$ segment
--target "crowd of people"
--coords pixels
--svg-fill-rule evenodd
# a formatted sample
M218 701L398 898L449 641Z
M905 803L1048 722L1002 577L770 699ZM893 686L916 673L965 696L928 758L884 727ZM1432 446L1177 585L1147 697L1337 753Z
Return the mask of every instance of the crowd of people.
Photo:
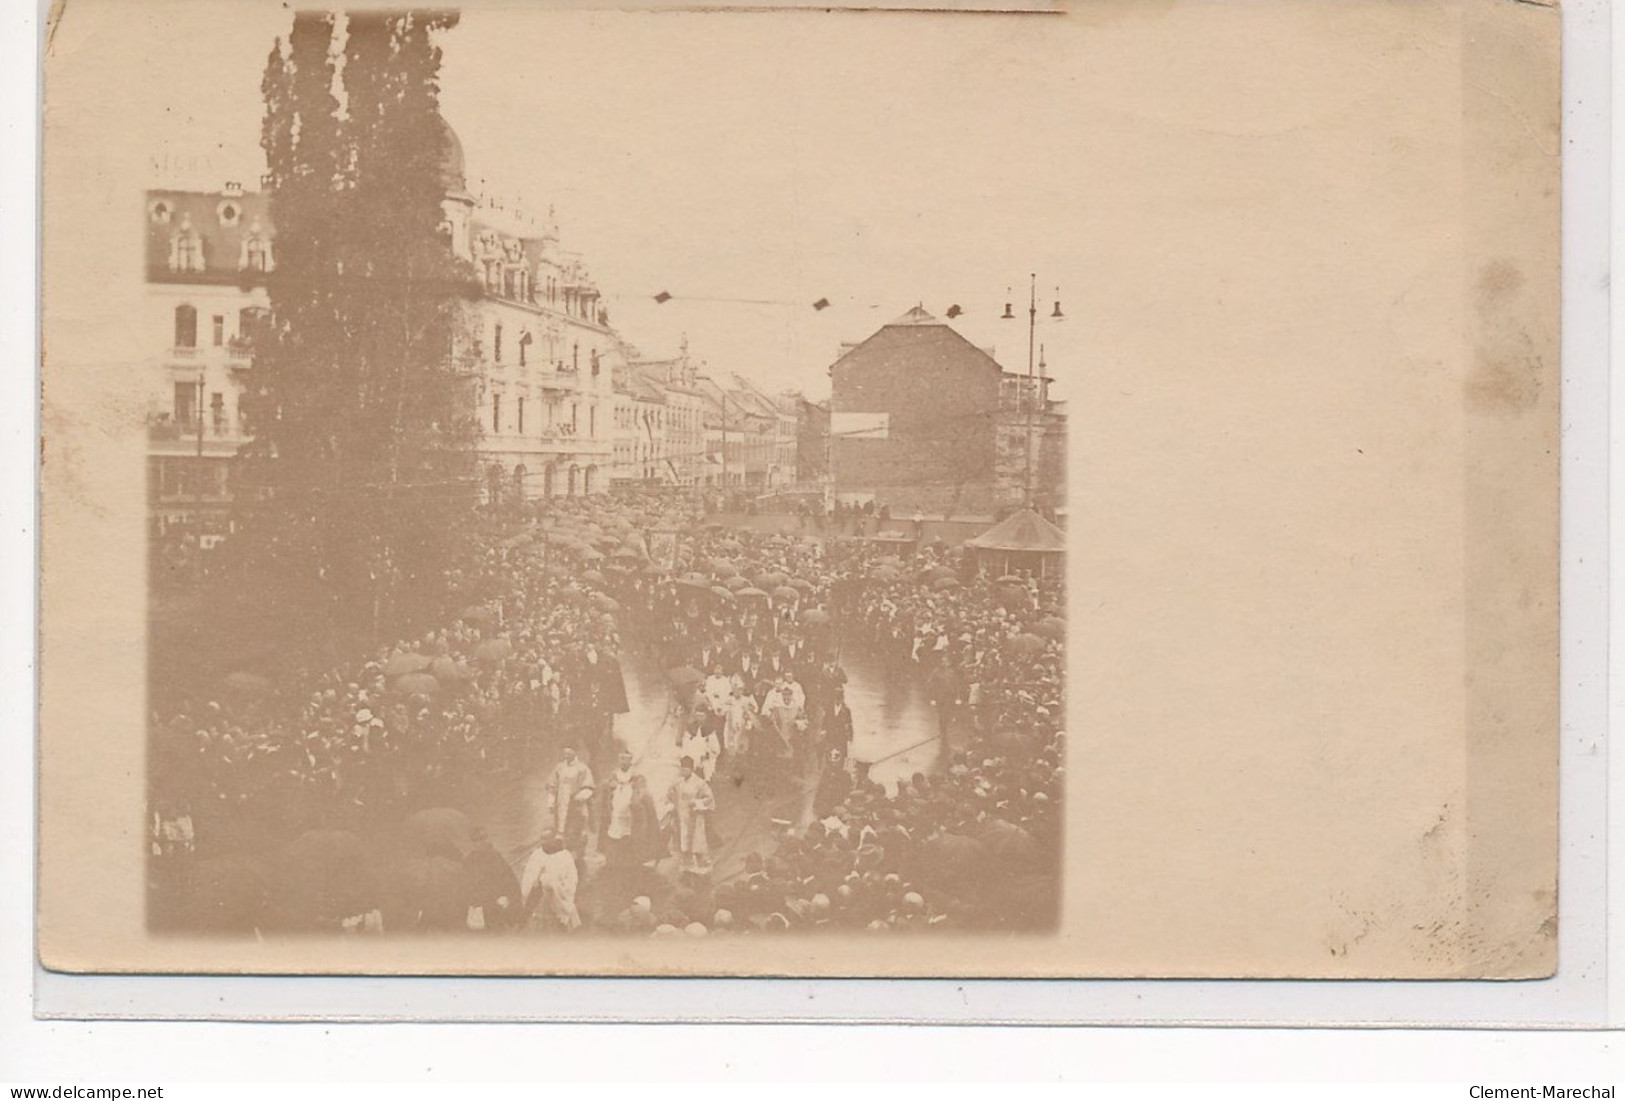
M154 718L153 854L160 859L195 861L323 829L365 830L451 799L453 782L534 769L561 746L534 845L497 857L509 867L511 889L497 872L488 839L434 856L479 864L480 904L447 908L445 921L487 931L594 929L674 935L759 933L798 928L1041 928L1056 919L1064 756L1062 595L1058 582L990 577L960 549L932 540L901 556L870 540L732 530L706 520L701 504L674 496L552 501L545 516L493 540L456 569L452 582L469 602L445 628L379 648L347 668L303 675L282 686L237 673L214 695ZM938 711L945 768L881 785L852 756L854 720L845 698L842 646L862 646L921 680ZM620 661L624 642L644 647L669 681L672 702L662 730L682 760L674 783L651 785L629 744L613 744L614 716L629 710ZM799 808L719 867L717 817L748 794ZM654 531L684 533L650 554ZM342 928L388 927L347 913Z

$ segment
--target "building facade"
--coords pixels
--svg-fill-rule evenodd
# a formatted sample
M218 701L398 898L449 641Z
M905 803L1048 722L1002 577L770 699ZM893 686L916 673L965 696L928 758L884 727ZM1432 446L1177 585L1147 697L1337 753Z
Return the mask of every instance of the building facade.
M234 458L248 439L239 399L253 365L252 342L255 328L267 315L266 277L276 263L266 197L230 183L218 192L156 190L146 193L146 270L149 362L145 372L149 519L155 536L182 525L207 545L230 532Z
M1049 378L1006 372L992 356L922 309L914 308L858 344L845 346L832 368L828 452L834 496L847 503L875 502L896 512L920 510L932 515L987 517L1023 505L1030 492L1035 503L1059 498L1057 448L1064 446L1064 415L1048 398ZM1026 460L1030 438L1035 455L1031 468Z
M482 285L463 328L473 345L453 353L475 364L472 394L479 431L476 447L483 499L494 506L608 489L616 437L614 373L625 365L624 345L610 323L598 289L580 257L561 249L556 226L469 192L460 141L446 125L441 170L446 231L454 254L474 265ZM238 401L253 365L253 329L269 315L265 280L276 264L270 196L230 184L219 192L152 189L146 196L146 280L148 295L147 411L150 519L156 535L183 521L201 532L206 542L230 531L233 460L249 440Z

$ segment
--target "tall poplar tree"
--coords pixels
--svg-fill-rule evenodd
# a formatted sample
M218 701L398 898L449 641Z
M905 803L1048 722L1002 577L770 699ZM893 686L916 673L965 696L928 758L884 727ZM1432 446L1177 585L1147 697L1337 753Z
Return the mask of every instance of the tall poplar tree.
M454 542L474 501L473 416L468 364L458 358L473 284L473 269L456 259L444 232L442 163L448 138L438 105L439 50L433 38L456 24L455 14L410 11L296 14L289 37L272 49L264 72L262 137L276 238L276 266L268 281L271 320L257 336L248 416L254 440L245 458L253 502L243 536L250 555L283 577L321 584L335 614L365 623L431 609L443 587Z

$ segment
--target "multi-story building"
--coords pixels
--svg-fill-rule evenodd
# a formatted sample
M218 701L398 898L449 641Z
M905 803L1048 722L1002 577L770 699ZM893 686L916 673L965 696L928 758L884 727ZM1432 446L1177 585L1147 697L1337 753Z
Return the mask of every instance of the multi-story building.
M149 514L155 535L178 523L196 525L205 545L229 532L233 458L248 440L238 400L251 367L253 331L266 313L265 277L274 267L273 235L265 195L245 193L238 183L216 192L157 190L148 192L146 204L146 278L150 311L142 331L149 333L147 383Z
M476 444L484 498L492 504L596 492L608 488L614 435L613 374L624 361L623 347L582 259L560 248L557 227L469 192L462 148L453 130L445 126L441 170L446 228L455 254L476 266L483 292L469 304L468 333L476 366L472 393L480 431ZM200 520L206 540L229 530L232 461L248 439L237 401L253 365L252 332L269 307L264 278L275 266L271 197L231 184L220 191L155 190L147 192L146 278L152 310L148 399L150 506L155 533L180 520Z
M1004 371L991 355L921 308L914 308L858 344L846 346L831 368L830 460L834 491L839 500L889 505L893 511L921 509L932 515L986 515L1023 505L1029 499L1040 507L1058 508L1064 467L1064 413L1048 398L1049 377ZM1028 465L1029 439L1034 459Z
M690 357L685 337L676 357L665 359L648 359L634 354L629 361L629 372L638 378L643 387L656 389L661 393L662 408L658 418L661 434L661 470L656 481L683 486L704 485L703 470L706 451L704 428L704 401L698 387L698 365Z
M814 402L798 393L789 395L795 404L797 427L795 459L796 481L803 486L824 486L829 472L828 457L829 435L829 400Z

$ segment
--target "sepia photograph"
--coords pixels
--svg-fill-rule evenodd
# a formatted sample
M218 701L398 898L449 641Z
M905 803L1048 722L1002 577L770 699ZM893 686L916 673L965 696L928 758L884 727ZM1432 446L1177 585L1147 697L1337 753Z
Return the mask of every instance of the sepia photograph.
M1013 250L968 258L922 287L917 253L885 243L887 212L795 192L804 159L839 155L835 149L789 150L753 209L715 209L700 154L727 149L725 128L795 116L795 99L751 103L756 75L700 67L675 103L613 129L592 113L604 66L555 63L556 97L583 101L578 111L475 113L521 85L526 41L658 31L649 17L305 11L233 38L232 114L160 151L145 197L148 384L150 927L154 932L678 936L963 931L1053 932L1058 916L1065 759L1065 420L1061 302ZM659 140L682 145L645 193L595 196L592 182ZM781 251L806 247L817 225L860 243L809 273L771 272ZM840 141L851 173L876 163L872 135L794 129L799 141ZM782 212L791 219L741 252L726 245L727 222L765 225ZM495 142L576 153L524 165ZM236 177L189 188L177 177L230 163ZM459 107L483 140L470 151L446 112Z
M462 974L1532 977L1555 960L1557 23L1552 9L1475 0L1056 5L960 12L496 6L319 9L245 0L82 1L58 11L46 44L40 927L43 960L64 970Z

